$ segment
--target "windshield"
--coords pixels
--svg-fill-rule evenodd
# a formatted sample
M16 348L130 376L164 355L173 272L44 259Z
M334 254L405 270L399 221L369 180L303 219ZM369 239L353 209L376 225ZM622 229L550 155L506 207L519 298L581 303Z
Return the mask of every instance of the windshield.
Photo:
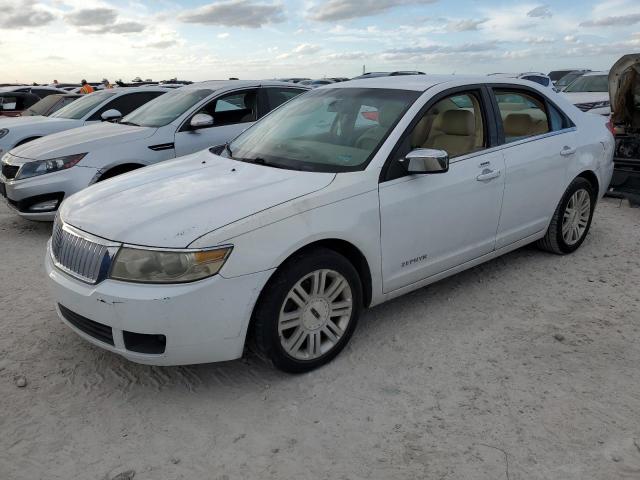
M62 108L49 116L53 118L81 119L99 105L116 93L113 92L101 92L97 93L92 93L85 96Z
M583 73L571 73L564 76L556 82L556 86L559 87L564 87L568 85L576 79L585 74Z
M224 152L226 156L245 161L298 170L329 172L355 171L364 169L379 147L410 105L418 98L421 92L390 89L346 88L314 90L300 95L273 112L234 140Z
M210 96L215 91L210 89L178 89L167 93L147 103L138 109L123 118L121 123L130 124L147 127L161 127L170 123L204 99Z
M586 75L577 79L568 86L564 91L567 92L601 92L603 93L608 92L608 75Z
M45 115L59 100L60 102L60 97L56 95L50 95L39 101L30 107L21 114L24 116L34 116Z

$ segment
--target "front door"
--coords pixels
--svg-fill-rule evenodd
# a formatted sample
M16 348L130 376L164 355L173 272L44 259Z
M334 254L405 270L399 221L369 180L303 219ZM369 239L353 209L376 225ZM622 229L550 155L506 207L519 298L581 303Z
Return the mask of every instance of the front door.
M175 144L176 156L182 156L229 142L256 121L258 117L258 89L247 89L228 93L211 101L188 118L175 135ZM191 118L198 113L202 113L212 116L214 120L213 126L195 130L190 127Z
M428 109L412 130L401 140L401 144L379 188L381 224L381 249L384 293L391 292L490 253L494 250L504 186L504 158L501 152L489 152L487 117L481 92L471 91L448 96ZM410 151L417 148L429 148L448 151L450 158L449 172L436 174L410 175L404 173L401 159Z

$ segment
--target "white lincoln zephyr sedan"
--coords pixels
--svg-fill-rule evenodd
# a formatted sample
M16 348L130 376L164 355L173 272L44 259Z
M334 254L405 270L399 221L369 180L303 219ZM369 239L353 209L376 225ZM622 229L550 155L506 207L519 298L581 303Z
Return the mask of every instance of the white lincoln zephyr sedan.
M177 365L230 360L240 357L248 340L261 356L287 372L305 372L333 359L347 343L364 308L371 307L533 242L558 255L578 250L588 232L597 200L605 193L612 174L613 137L601 117L584 114L551 90L526 81L486 78L415 76L373 79L333 84L295 98L259 121L226 146L173 160L97 184L67 199L59 210L45 259L60 319L84 339L136 362L159 365Z

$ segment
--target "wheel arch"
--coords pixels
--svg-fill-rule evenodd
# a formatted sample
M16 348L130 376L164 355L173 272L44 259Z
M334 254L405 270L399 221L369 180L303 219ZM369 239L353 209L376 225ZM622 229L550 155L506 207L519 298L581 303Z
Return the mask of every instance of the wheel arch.
M361 250L352 243L343 239L335 238L327 238L313 241L302 246L291 252L280 262L278 266L273 272L265 284L257 297L252 309L254 312L265 294L268 286L276 273L292 258L304 252L319 248L326 248L332 250L346 258L354 267L358 273L362 283L363 295L363 307L369 307L372 301L373 292L372 275L369 263ZM251 334L254 314L252 313L247 332L250 336Z
M593 187L597 196L599 193L600 184L596 173L592 170L585 170L575 177L577 178L583 178L587 180Z
M125 162L109 166L105 171L100 174L96 181L97 182L111 178L146 166L145 164L137 162Z
M36 135L38 136L33 136L25 138L17 142L14 148L25 144L43 137L40 135Z

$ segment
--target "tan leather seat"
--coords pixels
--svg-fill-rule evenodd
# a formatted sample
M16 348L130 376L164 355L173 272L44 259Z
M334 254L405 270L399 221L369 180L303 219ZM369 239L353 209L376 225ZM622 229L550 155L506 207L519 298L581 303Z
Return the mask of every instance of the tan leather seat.
M442 150L446 151L450 157L456 157L474 151L475 147L475 116L471 111L465 110L449 110L439 114L433 123L433 127L423 147Z
M543 122L539 120L535 120L532 116L527 113L510 113L505 116L503 124L506 139L511 141L519 139L542 134L548 132L548 126Z

